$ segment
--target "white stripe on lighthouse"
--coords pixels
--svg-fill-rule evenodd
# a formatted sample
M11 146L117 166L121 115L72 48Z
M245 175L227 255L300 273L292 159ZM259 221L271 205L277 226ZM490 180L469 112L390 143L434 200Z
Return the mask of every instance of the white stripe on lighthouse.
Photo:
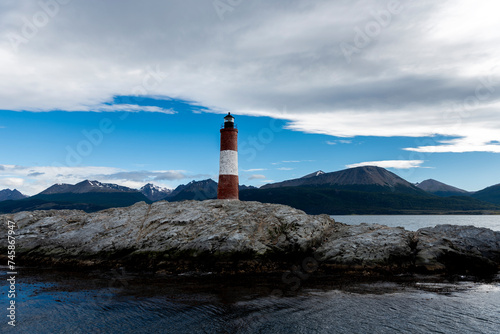
M219 175L238 175L238 153L237 151L229 150L225 150L220 152L220 166Z

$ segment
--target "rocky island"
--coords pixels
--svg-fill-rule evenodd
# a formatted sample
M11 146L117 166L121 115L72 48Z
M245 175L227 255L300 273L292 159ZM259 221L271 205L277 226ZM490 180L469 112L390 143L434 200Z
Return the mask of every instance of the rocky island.
M500 265L500 233L486 228L446 225L412 231L380 225L365 224L352 226L336 222L327 215L307 215L302 211L283 205L227 200L138 203L130 207L109 209L93 213L74 210L49 210L0 215L2 235L7 235L7 222L15 223L16 249L16 264L59 267L100 267L107 268L122 267L168 273L180 273L189 271L223 273L261 273L287 271L292 266L303 265L308 258L311 270L325 272L355 272L392 274L413 273L491 275L497 273ZM7 238L1 238L0 251L2 262L6 262Z

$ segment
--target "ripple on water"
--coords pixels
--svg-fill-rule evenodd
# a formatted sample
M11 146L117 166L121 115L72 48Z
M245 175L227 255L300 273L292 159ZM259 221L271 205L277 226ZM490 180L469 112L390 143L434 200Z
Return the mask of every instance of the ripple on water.
M305 289L292 296L282 297L266 294L270 289L262 289L263 281L249 287L232 281L212 282L205 278L199 281L161 279L132 281L126 288L110 288L105 285L90 284L88 276L58 275L25 277L20 283L18 329L26 333L179 333L412 333L499 333L500 323L500 287L499 283L483 284L470 282L452 283L437 283L421 282L406 284L392 282L354 283L344 289L321 287ZM5 324L0 329L5 332Z

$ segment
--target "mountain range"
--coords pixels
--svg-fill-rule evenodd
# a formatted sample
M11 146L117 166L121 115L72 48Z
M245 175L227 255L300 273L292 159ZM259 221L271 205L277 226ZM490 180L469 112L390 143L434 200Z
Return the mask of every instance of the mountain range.
M0 203L1 201L12 200L17 200L29 197L21 193L16 189L12 190L8 189L3 189L5 190L0 190Z
M217 198L217 183L210 179L199 181L193 181L185 185L180 185L175 189L164 188L148 183L139 189L135 189L109 183L86 180L74 185L68 184L55 184L41 192L31 197L23 195L16 190L12 191L7 189L0 192L0 212L7 213L23 211L55 209L79 209L91 212L113 207L125 207L141 201L150 203L161 200L173 201L192 200L201 200ZM241 185L240 190L255 189L255 187Z
M327 173L318 171L299 178L265 185L260 188L240 185L240 199L289 205L313 214L325 213L330 214L410 214L433 213L485 213L500 211L500 184L473 193L430 179L414 185L382 167L365 166ZM217 197L217 184L212 178L180 185L175 189L162 188L149 183L138 190L114 184L86 180L74 185L66 184L56 184L34 196L27 198L16 190L0 190L0 212L8 213L26 210L53 209L79 209L89 212L115 207L128 206L140 201L148 203L161 200L173 201L213 199Z
M462 192L458 189L433 180L427 180L421 183L420 187L405 180L393 173L383 168L372 166L365 166L328 173L320 171L295 179L265 185L258 189L240 192L240 200L255 200L263 202L284 204L301 209L311 214L420 214L465 213L472 214L496 212L500 209L500 187L491 187L476 193Z

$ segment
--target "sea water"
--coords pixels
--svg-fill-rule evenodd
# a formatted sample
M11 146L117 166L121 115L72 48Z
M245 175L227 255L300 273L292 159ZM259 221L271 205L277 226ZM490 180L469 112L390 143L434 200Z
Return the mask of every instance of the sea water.
M500 283L496 282L474 282L430 281L425 277L415 278L410 281L365 281L339 277L305 281L299 290L276 294L274 289L281 286L280 276L214 278L209 274L203 277L172 277L134 273L115 276L110 272L57 272L53 270L21 268L19 273L16 327L10 327L4 314L0 329L1 333L32 333L36 334L71 333L283 333L443 333L457 334L484 333L498 334L500 330ZM3 287L1 302L5 314L7 298Z
M456 225L471 225L477 227L485 227L496 231L500 231L500 215L333 215L332 217L336 221L351 225L357 225L363 223L386 225L392 227L403 227L408 230L415 231L421 228L428 227L433 227L437 225L447 224Z

